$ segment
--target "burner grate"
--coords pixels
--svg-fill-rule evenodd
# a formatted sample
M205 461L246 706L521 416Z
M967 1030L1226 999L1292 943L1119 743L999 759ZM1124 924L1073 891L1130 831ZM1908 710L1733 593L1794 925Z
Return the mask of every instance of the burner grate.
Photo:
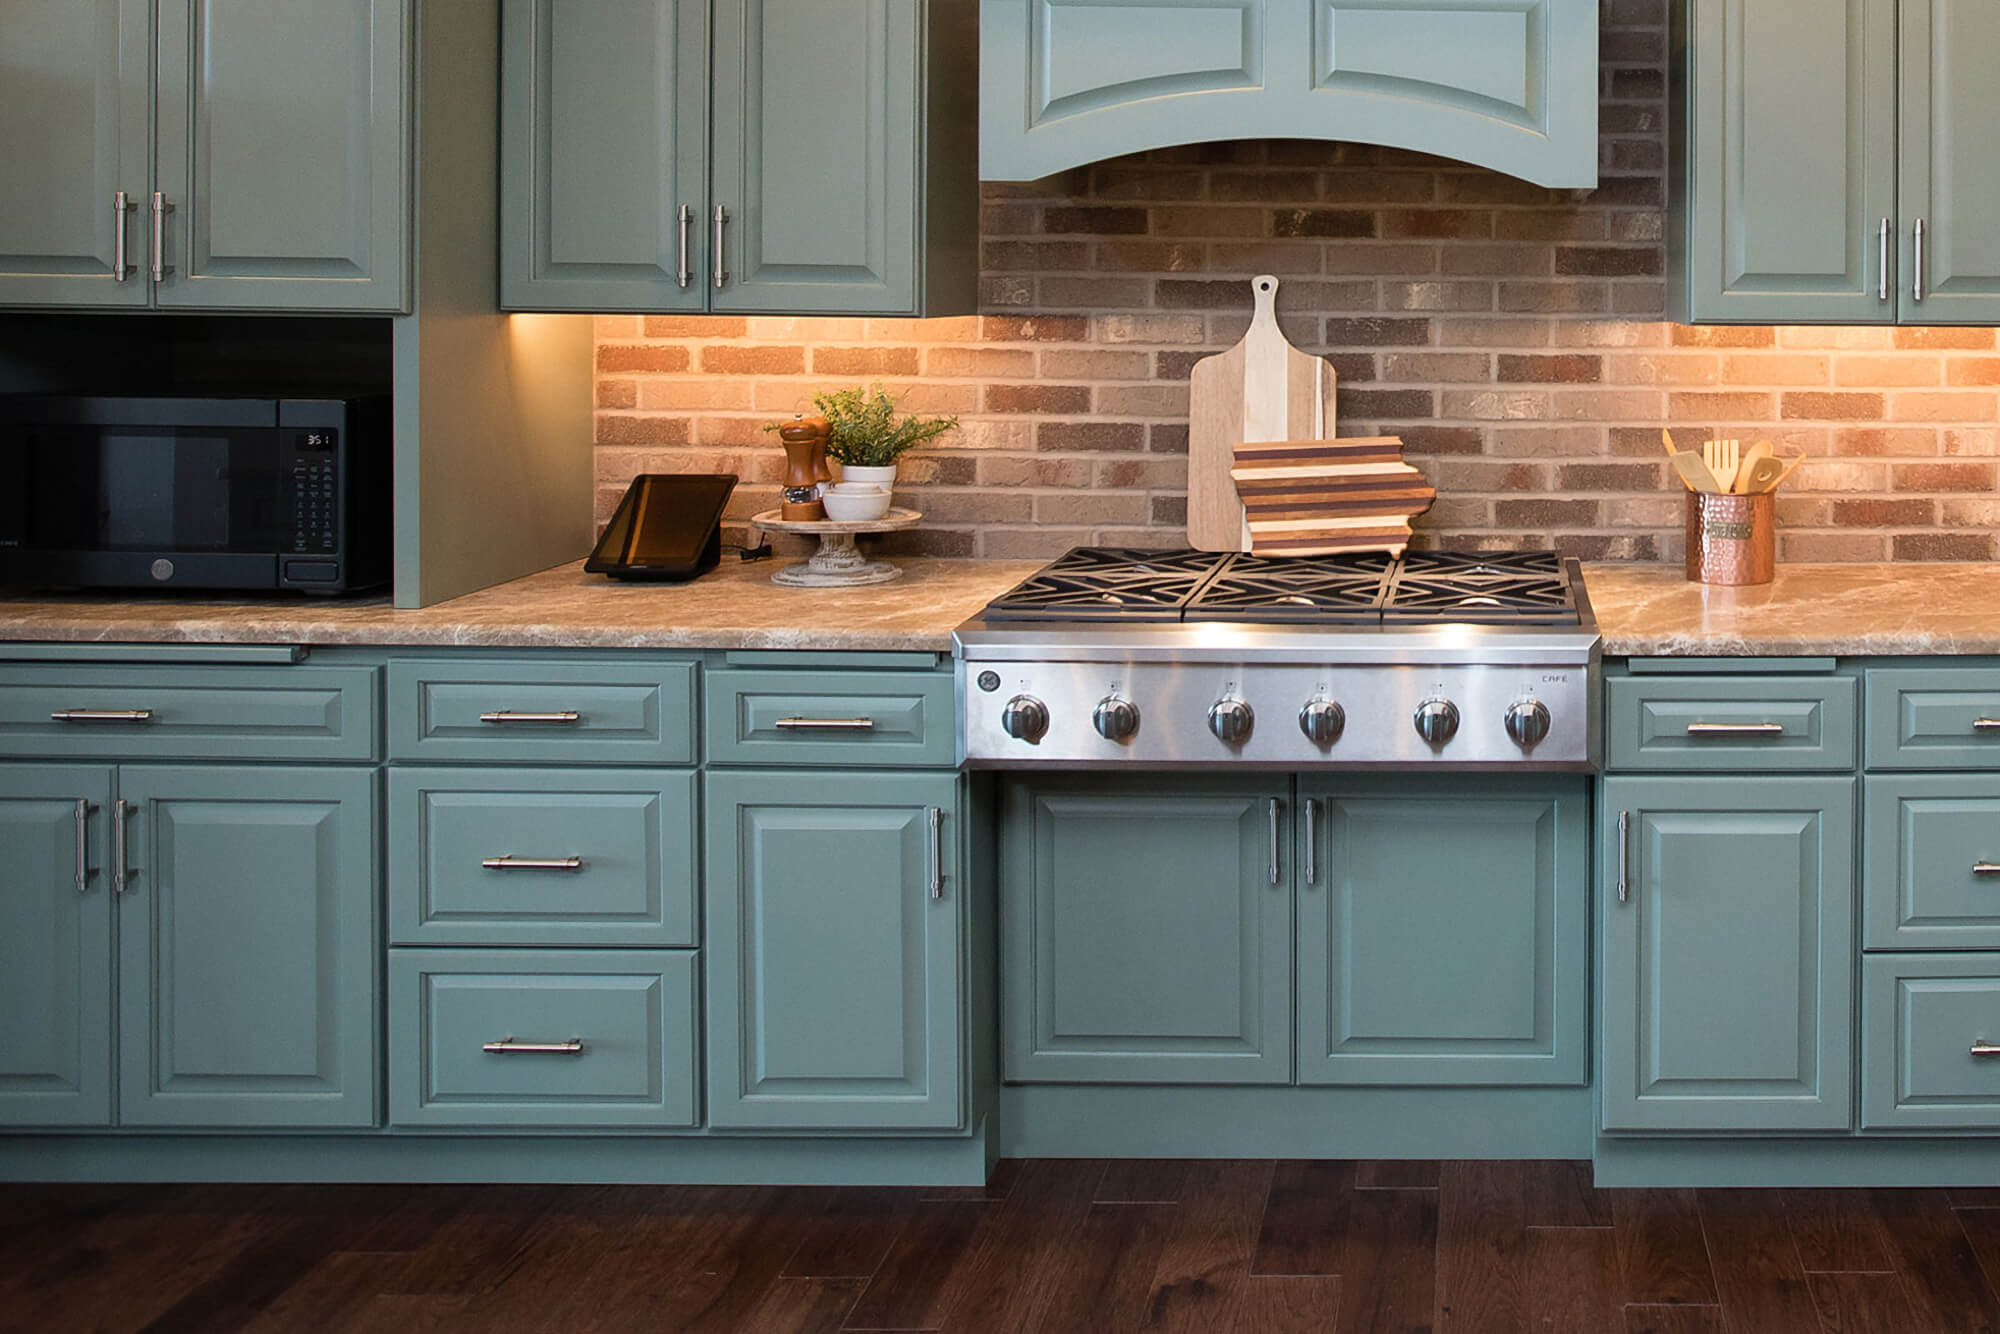
M1330 557L1279 557L1239 555L1199 591L1187 609L1187 619L1213 621L1377 625L1394 568L1393 558L1379 552L1361 555Z
M1077 548L989 604L984 614L989 621L1103 620L1179 622L1186 604L1228 558L1228 554L1188 550L1156 551L1120 548Z

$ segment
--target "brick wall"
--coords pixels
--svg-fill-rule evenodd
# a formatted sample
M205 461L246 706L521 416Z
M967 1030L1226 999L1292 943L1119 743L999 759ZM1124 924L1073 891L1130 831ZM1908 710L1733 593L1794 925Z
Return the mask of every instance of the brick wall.
M1995 554L2000 358L1992 328L1681 327L1663 323L1665 0L1604 0L1600 187L1579 198L1438 158L1355 145L1276 140L1189 147L1100 164L1051 186L988 185L982 223L982 316L930 321L605 316L598 319L598 517L637 471L722 470L740 474L735 516L773 505L784 458L760 425L805 407L814 390L880 378L914 410L960 414L964 429L905 462L899 499L926 510L927 525L889 548L966 556L1042 557L1085 542L1171 545L1184 538L1187 374L1195 359L1233 344L1247 326L1250 276L1277 273L1281 322L1297 345L1332 357L1340 377L1339 434L1397 433L1441 496L1418 524L1420 545L1557 548L1587 557L1678 558L1682 501L1658 443L1663 423L1688 442L1715 432L1815 455L1781 496L1781 557L1794 560L1985 559Z

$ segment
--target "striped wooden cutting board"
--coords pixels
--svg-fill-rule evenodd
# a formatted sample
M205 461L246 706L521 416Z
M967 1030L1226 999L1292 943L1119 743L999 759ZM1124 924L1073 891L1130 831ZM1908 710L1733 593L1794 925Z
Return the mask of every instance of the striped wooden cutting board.
M1437 495L1418 470L1403 460L1401 439L1386 437L1239 443L1230 475L1244 504L1252 551L1261 554L1310 555L1371 551L1402 552L1411 536L1410 519L1428 508Z

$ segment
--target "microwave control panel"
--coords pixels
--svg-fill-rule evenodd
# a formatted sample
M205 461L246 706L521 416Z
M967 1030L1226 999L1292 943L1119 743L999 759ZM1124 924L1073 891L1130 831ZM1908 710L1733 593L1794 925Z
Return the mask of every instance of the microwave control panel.
M294 429L289 438L289 475L285 478L289 495L293 554L334 554L339 546L338 477L338 432L330 428Z

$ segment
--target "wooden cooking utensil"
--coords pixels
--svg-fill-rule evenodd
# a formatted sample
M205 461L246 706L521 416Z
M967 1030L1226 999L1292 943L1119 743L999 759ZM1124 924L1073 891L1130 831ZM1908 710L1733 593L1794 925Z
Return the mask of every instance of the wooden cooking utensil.
M1278 278L1264 274L1251 280L1256 310L1248 333L1234 348L1196 363L1190 377L1188 537L1191 546L1210 551L1246 551L1251 545L1245 508L1230 474L1238 443L1326 439L1334 434L1336 377L1331 363L1293 348L1279 327L1274 313Z
M1671 461L1688 488L1693 491L1719 493L1721 489L1714 474L1693 450L1676 453Z
M1766 454L1748 463L1742 468L1736 483L1736 493L1741 494L1758 494L1772 489L1787 470L1784 460Z
M1800 456L1790 461L1776 479L1769 484L1765 489L1776 491L1806 460L1806 456Z
M1662 427L1661 438L1665 451L1670 458L1679 452L1674 444L1668 429Z
M1703 461L1713 475L1717 485L1715 489L1724 493L1730 492L1740 468L1739 442L1733 439L1709 441L1703 448Z

